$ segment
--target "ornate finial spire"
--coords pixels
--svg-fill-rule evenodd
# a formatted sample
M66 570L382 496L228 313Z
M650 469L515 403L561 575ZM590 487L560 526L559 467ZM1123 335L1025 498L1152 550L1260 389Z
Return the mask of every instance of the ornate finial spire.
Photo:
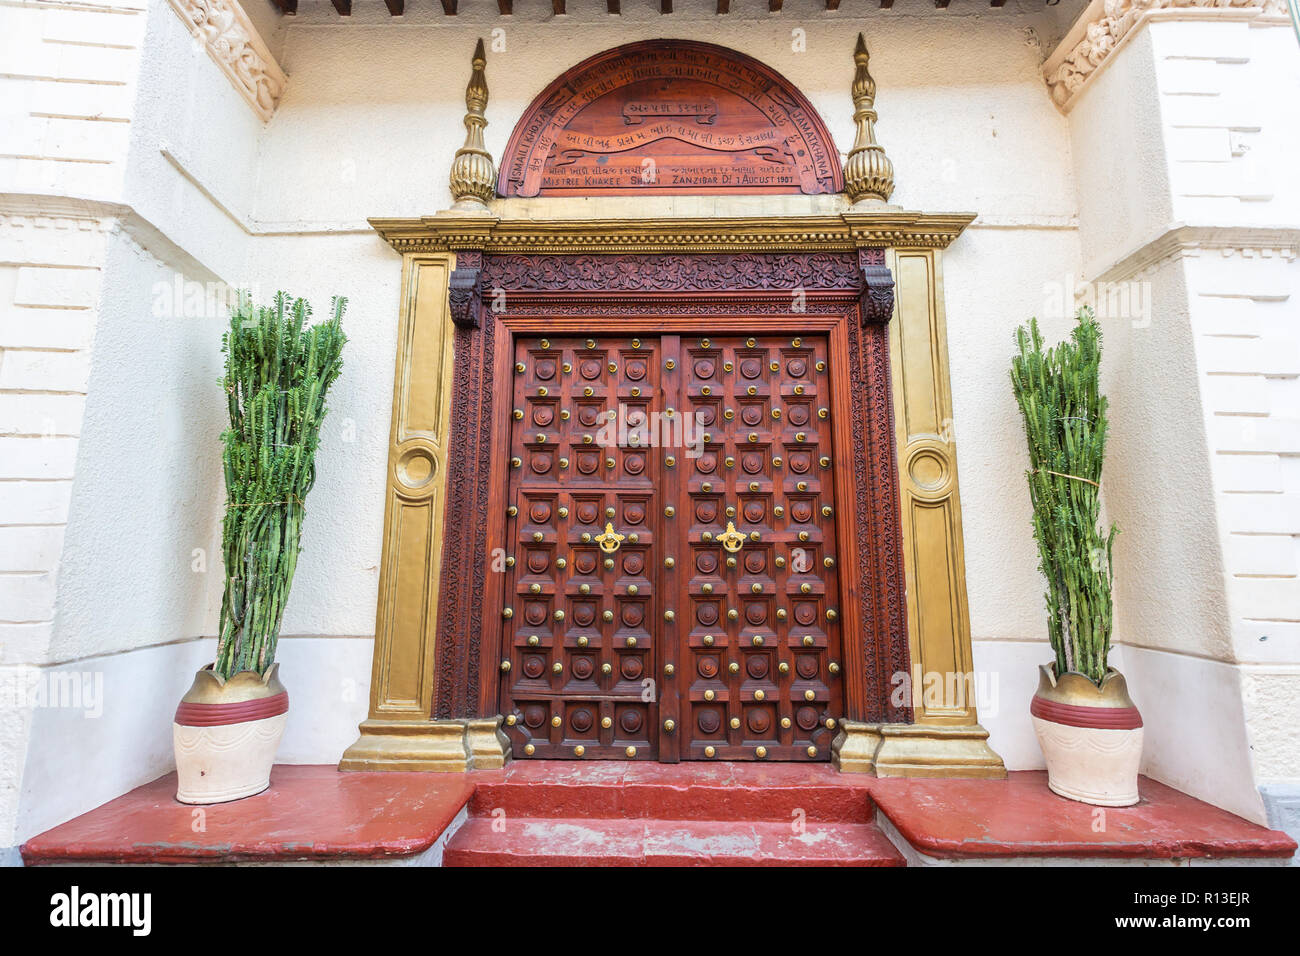
M450 186L454 202L453 209L484 210L488 201L494 196L496 175L493 161L484 144L483 131L487 124L485 112L489 94L484 71L486 65L484 44L481 38L477 42L472 62L472 74L466 90L466 113L464 122L467 132L465 144L455 155L450 169Z
M849 200L855 203L865 200L887 202L894 188L894 172L892 163L876 140L874 126L877 116L874 106L876 84L869 71L869 55L864 37L860 32L854 54L856 69L851 95L855 106L854 121L856 128L855 141L846 161L844 170L846 190Z

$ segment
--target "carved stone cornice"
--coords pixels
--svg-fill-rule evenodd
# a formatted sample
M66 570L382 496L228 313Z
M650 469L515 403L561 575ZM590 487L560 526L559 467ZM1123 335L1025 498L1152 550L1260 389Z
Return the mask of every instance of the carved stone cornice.
M945 249L976 216L971 213L928 214L904 211L846 211L827 215L751 218L543 219L508 219L495 217L441 215L416 218L372 218L368 222L397 252L406 253L481 250L486 253L673 252L707 253L716 252L779 251L797 252L848 251L874 246Z
M235 0L167 0L195 37L201 40L209 55L263 121L270 119L284 90L287 78L244 11Z
M1206 226L1178 223L1120 257L1089 280L1097 283L1126 281L1158 267L1170 260L1211 250L1223 255L1274 257L1288 262L1300 257L1300 227L1284 226Z
M1043 74L1054 103L1066 111L1087 82L1137 26L1156 16L1200 15L1226 17L1288 17L1286 0L1093 0L1045 64Z

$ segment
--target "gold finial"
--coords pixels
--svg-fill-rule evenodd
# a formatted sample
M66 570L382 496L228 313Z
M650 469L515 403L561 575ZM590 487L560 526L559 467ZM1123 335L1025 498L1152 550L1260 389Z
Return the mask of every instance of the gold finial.
M479 38L472 59L472 73L466 91L466 113L464 122L467 132L465 144L455 155L450 169L450 186L454 202L454 209L485 210L487 202L494 196L496 175L494 163L484 144L483 131L487 124L485 112L489 94L485 76L486 59L483 40Z
M892 163L876 140L874 126L877 116L874 104L876 85L869 71L869 54L864 37L860 32L854 54L856 69L851 91L855 108L854 121L856 128L855 142L846 161L844 169L846 192L850 201L856 203L863 200L887 202L894 188L894 172Z

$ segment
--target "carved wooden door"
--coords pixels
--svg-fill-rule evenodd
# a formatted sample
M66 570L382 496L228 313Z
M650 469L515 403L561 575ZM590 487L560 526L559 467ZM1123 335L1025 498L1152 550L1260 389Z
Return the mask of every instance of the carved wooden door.
M502 675L502 707L515 755L533 757L825 760L841 708L826 341L788 336L665 337L519 338L515 344L507 533L505 644L509 669Z

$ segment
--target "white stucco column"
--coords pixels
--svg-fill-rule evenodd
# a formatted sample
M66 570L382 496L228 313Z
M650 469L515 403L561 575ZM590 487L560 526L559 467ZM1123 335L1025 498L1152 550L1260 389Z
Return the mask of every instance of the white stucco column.
M1107 506L1123 531L1117 543L1117 664L1124 670L1147 725L1146 774L1253 819L1282 827L1286 803L1295 800L1300 769L1300 456L1300 179L1294 172L1300 137L1293 106L1300 93L1300 48L1279 3L1221 9L1157 5L1142 12L1094 4L1045 67L1050 86L1069 119L1078 192L1082 272L1079 300L1096 303L1106 337L1103 373L1111 403L1112 431L1105 480Z
M195 669L203 664L220 594L220 397L216 390L224 312L201 292L243 272L249 232L238 220L252 181L257 137L283 86L283 74L243 14L225 2L205 3L206 20L181 0L86 0L77 4L24 0L6 7L0 181L0 864L17 862L16 846L28 837L171 769L170 716Z

